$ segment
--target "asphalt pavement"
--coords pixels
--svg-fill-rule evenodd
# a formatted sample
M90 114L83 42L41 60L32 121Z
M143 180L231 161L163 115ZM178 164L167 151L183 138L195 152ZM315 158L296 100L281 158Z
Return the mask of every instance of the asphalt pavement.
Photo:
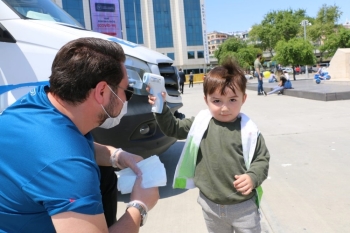
M248 98L241 111L250 116L259 128L265 140L271 155L269 175L262 186L264 190L261 208L262 216L261 225L264 233L336 233L350 232L350 188L348 184L350 157L350 100L324 101L283 95L257 96L256 89L247 89ZM160 199L155 207L150 211L146 225L141 228L140 233L202 233L207 232L200 207L197 203L198 189L188 190L171 189L175 167L185 141L178 141L159 157L167 170L168 184L164 187L160 187ZM202 83L196 83L192 89L185 85L183 100L184 106L179 110L188 117L195 116L199 110L207 108L203 98ZM129 195L118 195L118 218L125 210L126 204L129 200ZM300 81L293 81L294 87L299 83L314 80L299 77ZM249 86L257 87L255 81L251 80Z

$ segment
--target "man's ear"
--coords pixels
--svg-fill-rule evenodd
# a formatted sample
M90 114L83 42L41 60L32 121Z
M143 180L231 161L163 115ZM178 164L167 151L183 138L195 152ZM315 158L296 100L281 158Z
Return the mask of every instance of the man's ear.
M96 86L94 90L94 97L99 104L105 104L103 103L107 100L106 95L107 92L105 91L108 89L108 85L107 82L103 81L100 81Z

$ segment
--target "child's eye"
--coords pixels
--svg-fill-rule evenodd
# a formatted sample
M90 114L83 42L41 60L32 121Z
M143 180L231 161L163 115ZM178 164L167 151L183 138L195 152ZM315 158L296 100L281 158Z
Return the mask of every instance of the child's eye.
M219 103L221 101L219 100L213 100L213 103Z
M231 102L235 102L237 100L235 99L230 99Z

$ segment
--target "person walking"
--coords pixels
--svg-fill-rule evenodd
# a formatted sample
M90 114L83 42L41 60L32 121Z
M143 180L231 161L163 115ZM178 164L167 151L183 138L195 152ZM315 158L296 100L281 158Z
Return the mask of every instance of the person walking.
M193 72L190 72L189 79L189 89L191 86L191 84L193 89Z
M262 54L257 54L257 57L255 61L254 60L255 75L258 79L258 95L265 95L266 97L266 93L263 88L263 68L261 64L261 62Z
M186 80L186 78L184 73L180 67L178 74L179 76L180 91L183 95L184 93L184 84Z

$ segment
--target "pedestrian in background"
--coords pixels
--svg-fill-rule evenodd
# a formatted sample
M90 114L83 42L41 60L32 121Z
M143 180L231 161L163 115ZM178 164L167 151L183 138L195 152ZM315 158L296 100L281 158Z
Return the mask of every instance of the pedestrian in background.
M194 73L190 72L189 79L189 89L191 86L191 84L193 89L193 74Z
M184 91L184 84L186 80L185 74L184 73L180 67L178 74L179 74L179 77L180 91L183 95Z
M278 64L277 66L276 77L277 75L277 80L280 81L280 78L282 74L283 76L283 72L281 64Z
M275 75L273 71L271 71L270 78L269 76L268 82L271 83L278 82Z
M274 93L283 94L284 86L287 80L284 76L281 76L280 81L278 84L278 86L275 86L272 91L268 92L267 95L270 95Z
M266 93L263 88L263 65L262 67L261 62L262 54L257 54L257 57L255 61L254 60L255 75L258 79L258 95L266 95Z

